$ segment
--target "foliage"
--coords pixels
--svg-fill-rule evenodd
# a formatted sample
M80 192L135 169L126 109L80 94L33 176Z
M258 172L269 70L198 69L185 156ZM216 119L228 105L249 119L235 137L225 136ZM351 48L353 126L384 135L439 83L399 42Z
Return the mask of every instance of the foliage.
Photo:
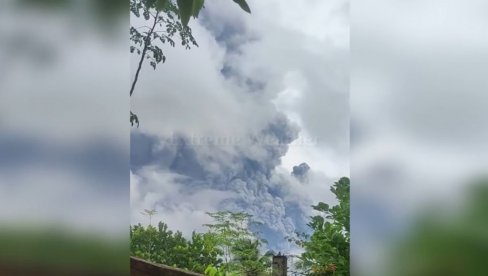
M205 225L209 231L205 233L193 233L191 240L186 240L180 232L169 231L165 223L160 222L157 229L150 225L146 228L140 225L131 226L131 254L151 261L186 269L212 276L219 276L242 275L251 276L266 275L270 272L272 252L262 253L262 245L267 242L259 238L257 234L250 230L250 226L258 223L252 220L252 216L246 213L238 212L221 211L207 214L214 219L214 223ZM349 275L349 260L350 228L349 211L350 207L350 179L343 177L330 188L338 200L338 205L331 207L322 201L312 207L320 214L312 217L308 225L312 231L311 235L301 235L295 240L305 251L301 256L297 267L308 275L333 275L342 276ZM151 215L153 210L145 210L145 214Z
M217 222L214 224L209 224L203 225L209 228L210 232L214 235L220 248L222 249L223 253L224 264L228 265L232 258L232 248L240 239L250 239L254 236L248 229L248 225L250 222L250 215L243 213L234 213L226 211L222 211L224 212L206 213L210 216Z
M177 0L177 4L180 11L180 15L182 23L186 26L188 23L191 17L197 18L201 9L205 6L204 5L205 0ZM236 3L241 7L241 9L249 13L251 13L251 12L250 8L245 0L232 0ZM170 0L165 0L168 1Z
M209 265L205 270L204 272L206 276L238 276L238 274L234 272L228 273L226 273L223 269L216 267L212 265Z
M191 17L197 18L201 10L204 6L204 0L178 0L175 2L171 0L130 0L130 10L132 14L138 18L144 18L149 25L137 26L139 27L130 26L130 52L140 56L133 81L130 88L130 95L131 97L135 89L144 60L147 59L155 71L157 65L166 61L166 57L162 49L162 45L167 43L174 48L176 44L175 37L178 37L182 44L186 49L190 49L191 45L198 46L194 37L188 24ZM250 9L245 0L233 0L245 11L250 13ZM130 122L132 127L135 123L139 127L139 120L136 114L130 111Z
M140 213L142 214L149 217L149 225L151 225L152 220L152 216L158 213L157 212L155 209L148 210L150 209L144 209L144 211Z
M190 27L182 25L179 19L179 11L177 6L170 1L156 0L131 0L130 5L131 13L137 17L142 17L151 24L149 26L145 25L137 27L130 26L130 52L141 56L141 60L149 59L151 66L155 69L158 63L165 62L166 58L160 46L167 43L173 47L176 45L174 38L178 36L182 45L187 49L191 49L191 45L198 46L197 41L193 38Z
M150 225L146 228L139 224L130 227L130 249L131 255L145 259L154 262L168 265L190 270L196 272L203 273L209 264L220 264L219 256L221 252L217 247L213 236L206 233L192 233L191 240L185 239L180 231L174 232L169 230L166 224L160 222L157 229Z
M272 253L269 251L262 255L260 251L261 242L257 239L253 240L249 239L243 239L237 241L235 245L231 248L234 255L234 262L237 268L237 271L239 271L244 275L253 276L262 275L262 273L269 270L271 266Z
M299 268L306 271L311 275L335 275L340 276L345 275L349 275L349 261L350 229L349 215L350 205L350 179L343 177L331 187L331 191L335 194L339 204L330 208L328 204L321 202L314 206L313 209L320 212L320 214L311 218L311 222L307 225L313 230L310 236L304 235L298 240L298 244L303 247L305 251L300 258Z
M186 49L190 49L190 45L199 46L193 36L189 27L181 23L180 18L180 12L177 5L169 0L130 0L130 10L132 14L138 18L142 16L149 25L137 26L130 26L129 35L130 33L130 52L140 56L133 81L130 88L130 95L131 97L135 89L144 60L148 60L154 71L158 64L166 62L166 57L162 49L162 44L168 44L173 47L176 45L175 36L179 37L181 43ZM136 114L130 111L130 122L132 126L136 123L139 127L139 120Z
M130 249L131 255L154 262L215 276L222 275L239 275L254 276L261 275L270 269L272 252L261 254L261 246L265 241L258 238L256 234L249 230L249 226L257 222L252 221L250 214L226 212L207 213L214 219L216 223L204 225L210 229L205 233L199 233L193 232L190 240L185 239L180 231L174 232L169 230L166 224L159 222L158 228L151 226L145 227L139 224L130 227ZM145 210L143 214L153 214L153 210Z
M213 276L245 275L250 276L266 275L270 271L272 252L262 253L262 245L267 242L259 238L257 234L250 230L250 226L258 223L252 220L252 216L246 213L238 212L221 211L207 214L214 219L214 223L205 225L209 230L205 233L193 233L192 239L188 241L183 238L181 232L175 232L169 231L164 223L160 222L157 229L151 225L146 228L140 225L131 227L131 254L155 262L191 270ZM295 241L306 250L300 257L300 263L296 266L308 275L333 275L342 276L349 275L349 255L350 233L349 207L350 201L350 179L343 177L331 187L331 191L336 195L339 203L332 207L322 201L312 207L320 214L312 217L308 225L313 232L309 236L302 234ZM144 210L149 215L153 210Z
M196 233L192 233L192 238L189 244L189 248L188 260L189 264L188 269L193 271L202 273L207 268L208 264L213 264L218 265L221 263L220 254L221 256L221 251L217 246L214 236L208 233Z
M224 212L208 213L216 222L213 224L205 224L209 229L209 233L214 236L218 246L223 253L223 263L215 273L222 271L226 273L239 273L239 275L260 275L271 267L271 253L261 254L261 245L266 242L260 239L256 234L249 230L249 226L259 223L252 220L252 217L248 214L240 212L236 212L222 211ZM210 269L209 271L215 271Z

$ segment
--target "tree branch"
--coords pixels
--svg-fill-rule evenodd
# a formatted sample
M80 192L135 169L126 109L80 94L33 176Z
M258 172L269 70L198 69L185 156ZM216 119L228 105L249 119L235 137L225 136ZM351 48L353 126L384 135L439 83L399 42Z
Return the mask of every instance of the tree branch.
M151 38L151 36L154 31L156 25L157 25L158 20L159 10L156 15L155 17L154 15L154 21L153 25L151 29L147 34L144 40L144 47L139 61L138 66L130 91L130 95L131 97L134 91L135 87L135 86L138 80L139 75L147 50L150 44Z

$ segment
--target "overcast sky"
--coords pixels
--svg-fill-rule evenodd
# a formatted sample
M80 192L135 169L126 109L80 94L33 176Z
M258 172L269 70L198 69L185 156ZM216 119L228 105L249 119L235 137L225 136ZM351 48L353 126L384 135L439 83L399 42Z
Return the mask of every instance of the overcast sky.
M126 91L129 84L127 73L129 60L126 39L128 18L121 16L102 22L98 21L92 5L69 6L76 3L70 0L65 9L19 9L12 6L19 1L2 1L0 11L0 33L3 38L0 44L0 62L3 66L0 79L0 129L0 221L2 226L27 228L32 231L46 225L79 232L102 233L127 239L129 184L128 162L129 156L128 98L121 95L121 91Z
M166 48L167 62L154 71L146 63L132 101L132 108L141 118L141 127L131 132L131 222L147 224L148 220L139 213L145 208L155 208L159 213L157 218L187 234L208 221L205 211L225 210L247 211L266 223L265 234L275 248L288 250L281 237L303 228L312 205L319 201L334 202L328 187L340 177L349 174L349 156L352 164L352 251L354 264L376 267L388 235L409 227L408 214L425 210L423 203L442 202L449 207L466 189L464 180L487 171L486 93L487 81L486 1L358 1L352 14L353 38L351 92L349 97L349 9L347 1L250 1L252 15L245 14L231 0L211 1L199 18L190 23L200 47L190 50ZM5 64L0 79L1 105L0 162L0 218L3 223L20 221L68 224L78 230L117 232L126 237L128 185L127 164L128 147L127 96L121 96L129 84L127 76L127 22L121 21L117 34L109 34L96 24L89 9L73 9L74 13L14 13L2 6L0 20L0 61ZM349 151L349 126L351 131L351 155ZM132 70L137 59L132 55ZM349 101L352 112L349 124Z
M351 86L351 176L353 183L351 198L352 259L357 271L376 270L384 262L388 263L387 247L391 245L391 241L414 226L415 217L437 204L448 213L451 207L459 205L471 179L487 172L488 157L486 120L488 113L486 108L488 80L485 75L488 62L486 52L488 40L485 34L487 23L486 11L488 6L487 2L482 0L458 1L401 1L372 0L355 2L351 15L353 40ZM379 275L377 271L370 275Z
M253 13L247 14L231 1L210 1L198 20L192 20L190 25L200 46L191 50L164 47L167 62L154 70L148 65L144 66L135 92L132 98L132 110L137 113L141 122L140 128L133 129L131 137L131 193L132 223L148 224L148 219L139 213L144 209L156 209L159 213L153 221L162 220L172 228L188 233L195 229L202 230L202 224L210 221L204 212L220 210L246 211L265 224L263 231L273 249L290 250L282 237L297 231L303 231L311 213L310 205L322 201L333 204L335 199L328 189L336 179L349 175L349 102L348 87L349 29L347 1L302 1L286 2L277 1L248 1ZM293 167L303 163L308 164L296 169L292 176ZM137 61L135 55L132 61L133 72ZM131 24L144 24L134 18Z

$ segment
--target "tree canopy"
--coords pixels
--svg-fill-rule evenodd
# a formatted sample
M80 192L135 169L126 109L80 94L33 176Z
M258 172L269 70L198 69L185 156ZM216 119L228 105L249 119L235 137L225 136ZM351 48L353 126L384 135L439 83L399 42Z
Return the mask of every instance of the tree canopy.
M243 275L248 276L269 275L271 268L272 251L266 251L266 240L260 238L259 234L251 230L255 226L261 224L253 220L252 216L243 212L220 211L208 214L214 222L204 225L208 231L201 233L192 232L191 239L185 239L180 231L174 232L168 229L165 223L159 222L158 227L137 225L131 226L131 255L144 259L213 276ZM289 241L294 241L305 250L299 257L297 267L302 274L309 275L331 275L344 276L350 273L349 265L350 225L349 219L350 199L350 178L343 177L333 185L330 189L337 199L339 204L331 207L322 201L311 207L318 213L309 221L310 234L301 234ZM154 210L145 210L143 214L152 214Z
M313 216L308 225L312 231L312 235L300 234L297 242L306 251L301 254L298 268L310 275L331 275L344 276L350 274L349 264L350 240L350 223L349 219L350 205L350 182L349 178L343 177L329 189L335 194L339 204L332 207L322 201L311 207L320 213L319 215Z

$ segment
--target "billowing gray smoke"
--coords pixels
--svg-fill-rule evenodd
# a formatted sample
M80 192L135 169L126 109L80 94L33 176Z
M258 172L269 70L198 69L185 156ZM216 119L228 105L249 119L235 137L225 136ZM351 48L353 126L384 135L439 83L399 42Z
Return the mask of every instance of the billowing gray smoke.
M306 163L301 163L300 165L296 166L294 166L292 171L291 174L291 175L295 177L301 181L306 181L308 172L309 172L310 168L308 164Z
M229 13L217 12L202 15L199 21L202 28L194 28L202 42L205 36L211 43L205 46L201 44L199 51L179 52L175 50L166 65L169 71L162 74L154 74L148 82L145 91L135 103L140 105L140 118L146 118L141 129L133 131L131 142L131 182L132 217L134 222L144 222L145 218L140 215L141 208L155 208L168 224L182 230L194 229L209 221L205 211L226 210L245 211L264 224L260 230L268 241L271 249L283 252L290 252L289 243L283 238L307 230L306 222L312 210L311 205L327 199L329 180L325 174L301 165L291 174L291 166L306 161L318 168L327 164L313 148L295 148L284 158L290 146L298 137L298 127L290 122L288 118L298 123L306 122L289 115L301 110L299 98L303 95L304 99L318 99L316 94L328 95L329 90L337 99L337 91L315 78L322 80L330 72L322 72L323 58L307 51L308 47L300 43L303 34L292 40L274 36L274 31L282 26L270 26L272 36L262 35L262 28L254 25L256 21L237 20L234 16L221 16ZM193 81L181 81L174 76L175 72L191 72ZM334 120L332 133L336 133L336 118L342 118L342 108L339 115L327 113L327 117ZM256 49L262 47L269 50L270 59ZM196 65L194 70L181 66L184 62ZM307 143L293 143L297 147L313 146ZM289 91L295 91L296 97L288 98ZM161 83L165 83L165 93L160 93ZM309 87L324 87L324 92ZM311 110L325 110L314 106ZM282 56L294 56L292 60ZM288 47L281 47L285 42ZM285 165L280 165L282 158Z
M286 154L289 144L298 137L298 128L289 122L285 116L279 115L262 130L242 139L225 140L221 139L201 139L179 135L174 135L165 139L161 139L134 132L131 141L131 168L133 173L137 175L138 171L148 166L155 166L159 169L178 176L172 181L177 181L181 193L194 194L204 190L230 191L236 194L236 197L226 199L219 202L219 209L225 210L244 211L253 215L255 219L263 223L263 227L259 229L270 243L270 247L277 250L283 249L284 237L291 235L297 230L297 224L303 225L303 212L296 202L286 201L285 196L291 191L287 188L287 182L292 180L288 176L274 177L276 168L280 163L280 158ZM309 168L307 164L300 167L304 175ZM159 202L158 206L164 206L165 202Z

